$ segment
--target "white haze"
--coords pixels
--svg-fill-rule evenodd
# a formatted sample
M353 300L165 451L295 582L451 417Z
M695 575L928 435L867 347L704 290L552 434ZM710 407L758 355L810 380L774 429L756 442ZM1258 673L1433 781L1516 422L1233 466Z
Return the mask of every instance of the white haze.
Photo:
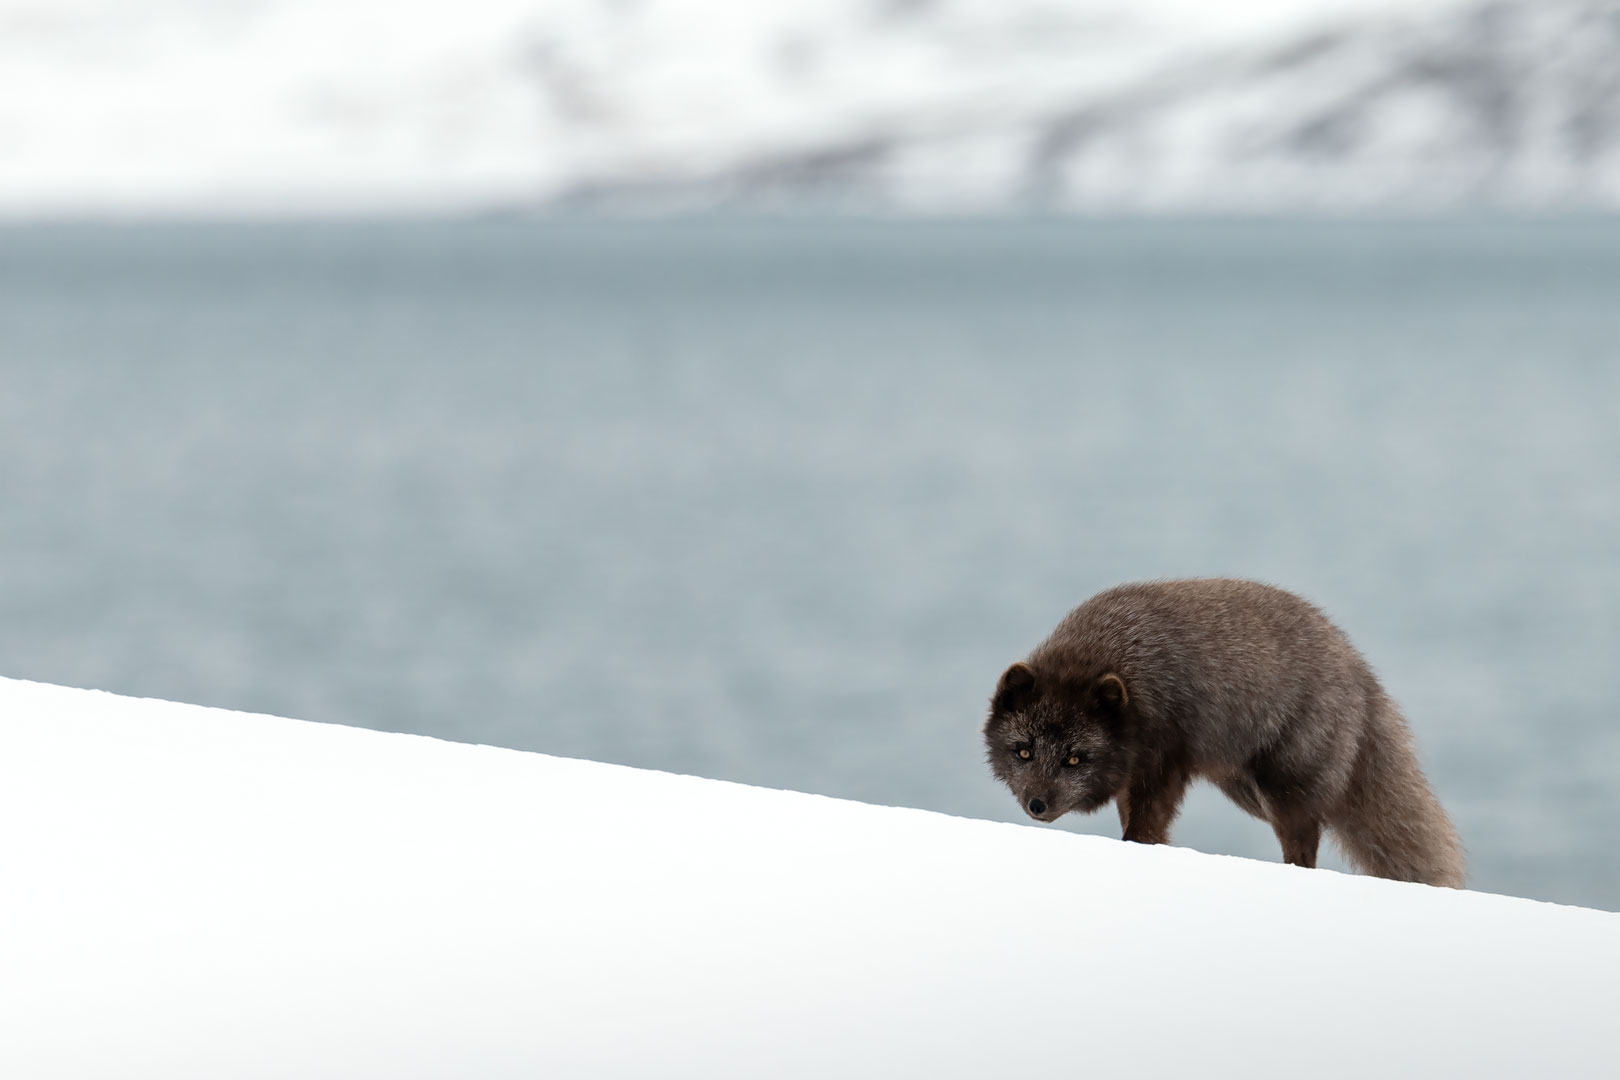
M1620 205L1620 120L1611 77L1620 40L1615 0L1545 0L1203 4L1190 0L968 3L963 0L776 0L465 0L459 4L311 0L0 0L0 217L401 213L601 206L850 205L903 210L1340 208L1479 204L1566 207Z

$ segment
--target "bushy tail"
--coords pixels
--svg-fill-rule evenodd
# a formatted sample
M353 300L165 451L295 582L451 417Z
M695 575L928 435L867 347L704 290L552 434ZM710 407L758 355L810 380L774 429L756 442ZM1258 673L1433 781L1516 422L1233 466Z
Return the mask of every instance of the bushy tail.
M1330 825L1333 837L1350 862L1363 872L1380 877L1457 888L1464 887L1466 876L1465 856L1456 830L1420 770L1408 725L1392 701L1381 695L1358 756L1346 796Z

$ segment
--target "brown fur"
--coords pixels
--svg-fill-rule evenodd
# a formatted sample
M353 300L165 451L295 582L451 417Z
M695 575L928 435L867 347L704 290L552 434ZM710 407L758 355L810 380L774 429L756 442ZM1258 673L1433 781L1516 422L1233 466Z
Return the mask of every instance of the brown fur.
M1465 884L1464 856L1456 832L1419 769L1407 723L1349 640L1317 608L1288 592L1257 583L1224 578L1122 585L1099 594L1071 612L1027 659L1011 666L998 683L984 731L990 766L1032 817L1049 822L1070 811L1093 812L1112 800L1117 804L1125 840L1165 844L1189 781L1208 778L1243 810L1272 824L1287 862L1313 868L1322 831L1327 829L1353 865L1375 876L1454 887Z

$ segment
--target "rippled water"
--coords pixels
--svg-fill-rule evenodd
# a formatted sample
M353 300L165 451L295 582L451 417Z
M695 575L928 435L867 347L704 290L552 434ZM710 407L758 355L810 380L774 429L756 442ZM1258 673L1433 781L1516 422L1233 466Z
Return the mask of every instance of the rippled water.
M620 223L15 228L0 231L1 674L622 762L985 817L1020 816L983 768L977 730L994 677L1090 592L1127 578L1215 574L1257 576L1304 592L1346 628L1408 710L1431 776L1466 838L1477 887L1620 909L1620 220L1361 223L711 221ZM1270 832L1206 790L1188 801L1176 842L1276 859ZM1114 832L1111 812L1067 826Z

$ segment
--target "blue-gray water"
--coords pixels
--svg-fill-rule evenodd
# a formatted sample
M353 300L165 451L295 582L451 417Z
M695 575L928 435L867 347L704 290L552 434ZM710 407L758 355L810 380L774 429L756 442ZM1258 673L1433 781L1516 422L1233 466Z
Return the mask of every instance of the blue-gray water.
M1347 629L1407 708L1432 778L1465 835L1478 888L1620 909L1620 219L1419 223L746 222L14 228L0 231L0 674L580 756L1007 820L1021 816L984 770L977 731L994 677L1090 592L1128 578L1216 574L1255 576L1302 591ZM1188 801L1176 842L1275 860L1271 833L1205 789ZM1114 832L1111 812L1066 827Z

